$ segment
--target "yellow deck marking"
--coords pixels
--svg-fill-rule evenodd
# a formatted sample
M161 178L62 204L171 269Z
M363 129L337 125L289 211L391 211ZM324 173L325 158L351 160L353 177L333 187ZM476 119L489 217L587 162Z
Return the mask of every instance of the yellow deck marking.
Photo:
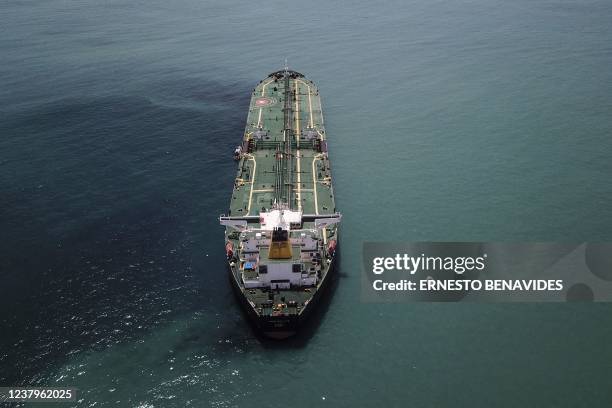
M313 190L312 190L314 198L315 214L319 215L318 203L317 186L316 165L316 161L322 159L320 158L324 155L321 153L314 155L312 162ZM306 86L308 90L309 102L310 127L316 130L322 140L326 139L325 135L315 128L313 116L312 103L312 94L310 85L302 80L296 79L296 95L297 93L297 82L300 82ZM327 240L326 231L324 228L323 235L324 242L328 241ZM321 122L321 127L323 124L323 116L321 110L320 114ZM300 177L299 166L299 160L298 163L298 177ZM319 107L321 107L320 98L319 100ZM296 105L297 107L297 94L296 96ZM296 108L296 111L299 113L298 109ZM309 191L308 189L303 191Z
M310 86L307 86L308 88L309 109L310 115L310 128L313 128L313 121L312 106L311 93Z
M319 107L320 125L322 127L324 127L324 120L322 110L322 106L320 98L319 99Z
M309 127L312 128L313 128L314 125L313 120L312 106L311 91L310 85L309 85L303 81L299 80L298 81L300 82L305 85L306 85L308 92L309 109L310 119Z
M322 154L320 153L314 156L312 163L313 186L313 191L315 207L315 214L317 215L319 214L318 207L317 188L316 190L317 185L317 181L315 164Z
M299 134L300 130L299 125L300 121L299 100L299 94L298 81L295 81L295 99L296 97L295 106L296 115L295 118L295 129L296 141L298 150L299 152Z
M299 138L300 126L299 119L300 121L299 113L300 115L299 106L299 92L298 83L299 82L295 81L295 85L296 109L295 132L297 144L297 150L296 154L297 160L297 185L298 211L302 211L301 194L301 155L299 147Z
M262 107L259 108L258 122L257 126L258 128L261 127L262 109L264 108ZM262 87L261 96L263 97L265 93L265 89L267 85L271 82L272 82L272 80L271 78L268 82L264 83Z
M300 156L300 152L301 151L297 150L297 182L298 186L297 190L298 206L298 211L302 211L302 206L301 199L302 201L301 192L301 167L300 163L301 159Z
M253 155L249 154L244 155L249 158L249 159L253 161L253 173L251 179L251 185L250 189L248 207L247 211L247 215L249 215L252 201L253 189L255 179L256 171L256 161Z

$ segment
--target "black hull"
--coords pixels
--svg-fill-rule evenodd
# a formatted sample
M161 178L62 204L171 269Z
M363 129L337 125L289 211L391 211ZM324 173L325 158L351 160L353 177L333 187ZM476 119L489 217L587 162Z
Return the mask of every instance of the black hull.
M261 316L257 314L243 294L238 283L228 264L229 277L236 296L239 300L251 323L257 331L267 337L275 339L285 339L293 336L297 334L300 328L309 318L312 313L317 307L322 297L327 292L335 273L337 255L333 260L327 273L319 288L299 315L295 316Z

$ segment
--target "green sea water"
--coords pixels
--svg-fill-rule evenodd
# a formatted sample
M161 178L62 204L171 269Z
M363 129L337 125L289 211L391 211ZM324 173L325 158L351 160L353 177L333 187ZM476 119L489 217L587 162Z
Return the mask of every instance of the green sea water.
M360 302L361 244L366 241L609 241L612 236L612 2L596 0L498 0L351 2L226 1L18 0L0 3L0 311L0 385L72 386L78 388L78 402L59 406L193 407L608 407L612 405L612 307L607 304L370 304ZM297 339L282 343L266 341L253 334L234 298L225 271L223 232L216 217L227 210L236 168L230 155L241 138L252 88L269 73L281 68L285 60L320 87L338 208L343 214L339 276L318 316Z

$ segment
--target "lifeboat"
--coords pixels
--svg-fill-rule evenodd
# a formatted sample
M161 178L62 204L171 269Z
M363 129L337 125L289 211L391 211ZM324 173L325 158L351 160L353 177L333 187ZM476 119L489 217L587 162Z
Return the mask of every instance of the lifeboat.
M225 248L226 250L226 255L228 260L232 258L233 256L233 249L234 247L232 242L230 241L229 240L226 244Z
M335 240L330 240L328 244L327 251L330 256L334 256L335 254L336 249L337 245L337 241Z

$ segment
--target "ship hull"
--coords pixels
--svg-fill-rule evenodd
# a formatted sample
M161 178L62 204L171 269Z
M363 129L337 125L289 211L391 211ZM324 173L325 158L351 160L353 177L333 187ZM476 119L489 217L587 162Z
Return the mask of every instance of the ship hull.
M289 338L297 335L300 329L316 311L322 297L327 292L331 282L335 277L336 264L337 255L332 260L328 271L325 277L307 305L299 315L287 316L265 316L259 315L249 303L229 265L227 267L230 281L235 295L253 327L260 334L272 339L276 339L280 340Z
M287 69L273 72L253 89L242 142L234 151L234 157L237 161L237 170L228 212L219 217L220 224L225 226L225 249L231 284L250 322L260 333L273 338L287 338L296 334L316 309L330 284L337 260L336 251L341 214L336 209L325 128L318 88L301 73Z

